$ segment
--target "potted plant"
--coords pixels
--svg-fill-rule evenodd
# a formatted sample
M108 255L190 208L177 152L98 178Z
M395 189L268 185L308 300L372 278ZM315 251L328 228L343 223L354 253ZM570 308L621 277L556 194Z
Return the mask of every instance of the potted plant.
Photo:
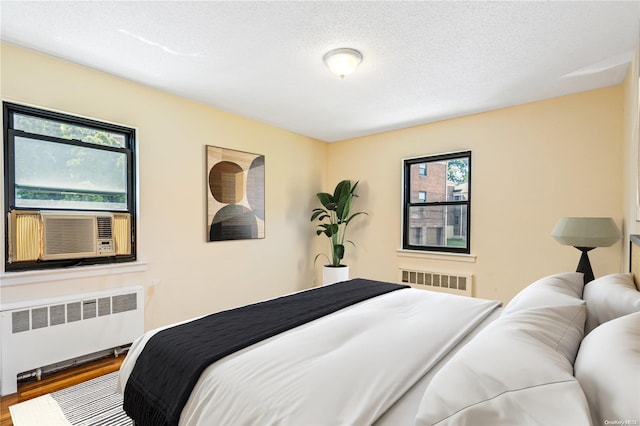
M330 246L331 258L322 252L315 256L314 265L319 256L324 256L330 263L324 266L323 273L323 284L329 284L335 282L347 280L349 276L348 266L341 263L345 253L345 243L350 243L355 246L353 242L346 239L346 231L349 224L356 216L368 213L362 212L351 213L351 205L353 197L357 197L355 191L359 181L352 185L350 180L343 180L337 184L333 193L316 193L322 207L314 208L311 217L311 222L316 220L320 222L317 226L316 234L328 237Z

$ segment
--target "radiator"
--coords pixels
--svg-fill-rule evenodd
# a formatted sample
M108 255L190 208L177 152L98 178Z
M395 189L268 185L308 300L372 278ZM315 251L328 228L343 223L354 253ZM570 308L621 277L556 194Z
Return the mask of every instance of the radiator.
M404 268L399 268L399 283L408 284L415 288L444 292L472 297L473 295L473 275L453 273L427 271Z
M0 394L4 396L17 392L17 374L128 344L141 335L144 330L144 316L143 289L139 285L105 291L79 294L69 296L14 303L0 306L0 326L1 330L0 351Z

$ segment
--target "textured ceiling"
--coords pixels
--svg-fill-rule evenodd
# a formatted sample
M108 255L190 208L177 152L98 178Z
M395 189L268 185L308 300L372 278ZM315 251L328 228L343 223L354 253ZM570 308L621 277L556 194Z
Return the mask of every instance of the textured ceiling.
M640 1L544 2L407 2L403 1L367 2L279 2L81 1L4 1L0 3L1 37L5 41L42 52L308 136L331 142L622 83L639 37ZM365 58L358 69L343 80L330 74L321 59L328 50L347 46L360 50Z

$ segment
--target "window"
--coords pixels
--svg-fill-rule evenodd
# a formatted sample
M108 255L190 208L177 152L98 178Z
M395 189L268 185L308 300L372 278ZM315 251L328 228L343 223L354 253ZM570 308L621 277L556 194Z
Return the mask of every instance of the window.
M437 155L404 160L403 230L403 248L412 250L441 251L457 253L470 253L471 178L471 151ZM426 174L427 166L429 170L428 177Z
M9 240L22 238L14 235L16 231L16 219L30 214L38 219L41 233L47 229L43 218L48 214L85 216L92 212L97 218L95 227L97 235L92 242L98 245L95 255L87 254L93 250L83 250L83 258L65 259L64 253L48 257L56 260L43 259L42 255L23 258L14 256L17 249L12 241L7 241L5 267L7 271L38 269L82 264L111 263L135 260L135 133L134 129L5 102L3 106L4 114L4 181L5 229ZM117 243L121 248L112 252L98 248ZM115 233L115 243L110 240L109 233ZM112 218L105 226L104 217Z

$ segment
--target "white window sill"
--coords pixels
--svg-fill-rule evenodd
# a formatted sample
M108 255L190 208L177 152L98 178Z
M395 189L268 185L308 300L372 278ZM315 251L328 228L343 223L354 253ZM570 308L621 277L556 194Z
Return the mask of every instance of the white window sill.
M470 263L475 263L477 256L473 254L448 253L440 252L412 250L399 249L396 251L398 256L403 257L409 257L416 258L437 260L452 261Z
M68 268L18 272L6 272L0 275L0 287L23 285L65 280L117 274L121 274L143 272L147 270L147 262L140 261L132 262L101 265L96 265Z

